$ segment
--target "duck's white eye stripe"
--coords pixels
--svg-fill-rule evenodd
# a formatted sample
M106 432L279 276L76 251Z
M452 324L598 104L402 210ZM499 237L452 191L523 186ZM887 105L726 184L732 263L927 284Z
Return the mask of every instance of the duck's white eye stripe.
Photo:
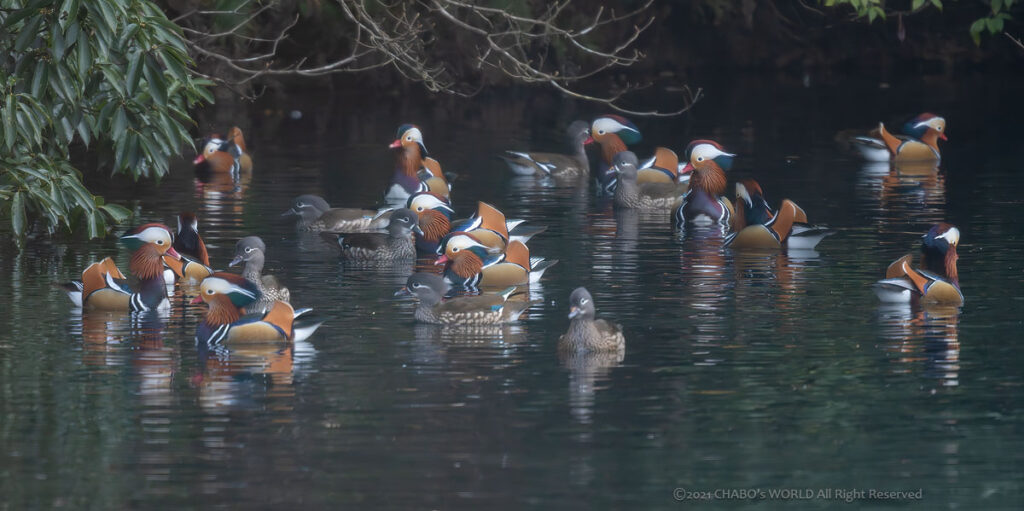
M589 301L589 299L585 298L583 298L580 300L580 304L583 305L587 304Z

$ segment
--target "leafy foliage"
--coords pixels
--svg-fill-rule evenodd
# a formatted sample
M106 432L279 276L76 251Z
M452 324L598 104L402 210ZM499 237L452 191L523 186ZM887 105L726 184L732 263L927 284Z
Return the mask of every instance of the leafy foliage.
M186 108L200 101L213 102L205 80L194 78L180 28L166 18L162 11L149 0L0 0L0 46L6 49L0 60L0 196L16 240L20 243L33 221L39 221L51 234L62 227L70 230L84 223L91 238L105 234L108 222L124 222L131 212L91 194L82 183L82 173L69 162L71 147L81 144L99 156L102 167L134 177L158 178L168 172L168 158L191 140L185 124L191 122Z
M887 14L911 14L919 12L930 7L942 11L944 6L942 0L911 0L910 12L886 11L884 0L823 0L825 7L834 7L840 5L848 5L853 8L857 18L867 18L871 22L878 18L885 18ZM969 32L976 45L980 44L982 34L998 35L1004 31L1004 23L1012 18L1010 10L1018 0L988 0L990 11L987 16L977 19L970 25Z

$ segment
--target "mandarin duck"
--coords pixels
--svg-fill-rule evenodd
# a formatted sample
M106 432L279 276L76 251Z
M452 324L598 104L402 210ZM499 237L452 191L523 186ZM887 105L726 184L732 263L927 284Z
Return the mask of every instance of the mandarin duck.
M808 225L807 216L803 209L788 199L784 199L778 212L773 212L765 199L760 185L754 179L745 179L736 183L736 201L732 225L733 233L726 237L725 245L733 248L778 249L784 246L790 249L803 250L811 250L825 237L835 232L826 227Z
M245 142L241 130L237 127L232 127L227 137L223 137L219 134L212 135L203 141L203 148L193 162L198 172L229 173L236 175L243 173L249 174L252 169L252 158L246 151Z
M203 280L200 285L200 293L190 302L196 304L204 302L208 305L207 315L197 328L196 341L208 345L216 345L226 341L243 342L267 342L300 341L309 337L324 321L317 319L297 319L310 309L296 311L287 302L275 301L267 311L244 315L244 310L253 309L251 305L259 299L260 292L256 284L239 275L219 272Z
M577 120L570 124L566 131L566 135L571 153L567 154L536 152L526 152L506 151L504 155L499 155L516 175L525 175L552 176L558 178L574 178L589 175L589 163L584 146L595 141L590 135L589 128L586 122Z
M449 202L442 196L429 192L417 192L409 197L406 207L415 212L418 217L417 223L420 230L416 235L416 248L422 252L431 253L436 253L443 237L451 231L453 210Z
M232 267L244 263L242 277L252 283L260 294L247 309L252 312L265 312L276 302L290 302L290 291L275 276L262 274L265 261L266 245L259 236L247 236L236 243L235 254L228 267Z
M90 310L142 312L170 307L163 274L163 256L178 257L177 252L172 248L173 238L170 228L162 224L150 223L138 227L120 238L121 242L133 251L129 265L130 273L140 280L136 291L128 286L125 277L109 257L86 268L82 274L82 280L61 285L75 306Z
M509 296L513 294L515 288L509 288L497 294L486 294L475 296L466 296L443 299L448 290L448 283L438 275L427 273L415 273L408 278L405 288L395 294L413 294L420 300L415 313L415 318L419 321L432 324L473 326L478 325L498 325L517 321L521 314L533 304L529 301L508 301Z
M418 217L411 209L397 209L391 214L386 233L343 233L321 232L321 236L329 243L336 245L341 249L341 259L349 262L387 264L412 261L416 256L416 249L412 234L422 235L424 233L418 225Z
M438 162L432 158L428 157L421 130L417 126L410 124L404 124L398 128L397 137L388 147L395 150L395 171L385 197L388 201L406 201L410 195L419 191L430 191L447 198L449 196L450 188Z
M290 209L281 214L285 217L296 216L296 228L301 231L316 232L324 231L345 232L371 232L384 228L387 224L387 218L393 208L386 208L376 211L367 209L351 208L331 208L328 202L320 196L306 194L298 197L294 200Z
M516 240L526 244L533 236L547 231L547 226L529 226L523 225L525 221L521 219L507 219L501 211L486 202L478 201L477 211L468 219L452 221L452 232L462 231L478 233L482 229L498 234L506 242ZM485 233L480 236L485 239L492 234Z
M723 195L726 189L727 183L725 172L731 168L734 154L726 153L718 143L710 140L696 140L690 143L686 151L686 163L683 173L692 172L688 190L684 196L682 204L676 211L675 218L676 224L683 228L687 223L699 225L710 225L717 224L724 227L729 226L733 212L732 205Z
M558 350L563 353L578 352L625 352L625 339L621 325L601 319L596 319L596 311L592 296L585 287L578 287L570 294L570 311L568 316L571 320L569 330L558 339Z
M896 260L887 268L886 278L875 283L872 289L883 303L914 303L961 306L965 298L960 289L957 268L957 248L960 234L958 228L948 223L940 223L935 225L924 235L921 247L921 256L918 270L910 266L911 258L909 254Z
M923 113L904 124L903 129L905 135L892 135L886 129L883 123L879 123L877 130L873 131L871 136L860 136L852 138L851 143L867 161L926 162L938 162L941 158L937 140L948 140L945 134L946 124L945 119L930 113Z
M670 210L678 208L682 202L682 197L687 188L686 184L678 184L674 181L655 181L639 182L638 159L632 151L623 151L615 156L613 160L613 169L618 175L618 184L615 191L614 200L615 206L619 208L649 210Z
M640 131L633 123L618 115L606 115L593 120L591 127L591 138L601 146L601 156L598 163L598 173L597 178L600 191L605 194L611 194L615 191L617 176L612 169L613 160L616 154L626 150L628 145L638 143L642 137Z
M177 233L174 240L173 247L180 257L163 256L163 260L168 270L165 270L165 280L172 284L175 279L180 279L184 282L196 285L215 271L210 267L208 253L205 245L198 231L198 220L194 213L184 212L177 215ZM169 269L171 274L167 275Z
M446 265L443 274L445 280L452 284L467 287L498 287L515 286L538 282L546 270L557 263L557 260L546 260L542 258L531 258L527 246L517 240L510 241L503 253L496 253L473 234L464 232L450 234L444 247L445 253L436 260L435 265Z

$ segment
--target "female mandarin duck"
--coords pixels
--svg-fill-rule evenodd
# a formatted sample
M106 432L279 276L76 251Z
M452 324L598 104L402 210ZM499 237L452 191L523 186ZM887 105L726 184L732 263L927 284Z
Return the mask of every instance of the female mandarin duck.
M612 168L614 156L627 149L627 145L635 144L641 140L641 133L633 123L618 115L605 115L594 120L591 126L591 138L601 146L601 156L599 160L597 177L599 186L602 193L611 194L615 191L617 177Z
M434 264L445 265L444 279L451 284L469 287L502 287L523 285L538 282L545 271L559 261L548 261L543 258L531 258L527 246L518 240L511 241L507 246L504 253L496 252L473 234L464 232L457 232L449 236L444 246L445 252Z
M613 160L613 169L618 175L618 185L615 191L614 199L615 207L629 209L656 210L660 211L678 208L681 204L683 195L687 188L686 184L678 184L674 181L667 181L663 180L640 182L637 157L630 151L624 151L615 156ZM664 176L662 172L654 171Z
M110 258L91 265L83 271L82 280L62 285L75 305L88 310L123 311L139 312L170 308L163 273L163 256L179 257L172 247L173 238L169 227L162 224L151 223L142 225L120 238L125 245L134 251L129 264L130 273L139 279L138 291L133 291L127 284L124 276Z
M920 268L916 270L910 266L911 256L907 255L893 262L886 271L886 278L873 284L874 291L881 301L891 303L914 303L960 306L965 300L960 289L957 268L957 248L960 234L958 229L950 224L941 223L933 226L923 238L921 249Z
M205 245L198 231L198 221L194 213L184 212L177 216L177 233L174 240L173 247L180 257L172 257L166 254L163 258L164 263L172 272L168 283L173 283L174 278L181 279L184 283L197 284L214 272L210 266L208 253ZM168 276L165 270L165 281Z
M732 224L733 233L726 238L725 245L733 248L778 249L784 246L795 250L811 250L825 237L835 232L825 226L808 226L806 214L803 209L788 199L784 199L778 212L773 212L765 199L760 185L754 179L745 179L736 183L736 202Z
M880 123L877 132L877 137L864 136L853 138L852 143L866 160L874 161L919 162L938 162L941 158L938 143L938 139L947 140L945 133L946 125L945 119L930 113L923 113L904 124L903 131L908 136L892 135L886 130L884 124Z
M419 191L430 191L447 198L449 196L450 188L438 162L428 157L421 130L416 125L406 124L399 127L397 137L388 147L396 150L395 171L385 197L385 199L406 201L410 195Z
M219 272L201 281L200 294L191 301L195 304L205 302L209 308L205 318L197 328L196 341L210 345L214 345L225 341L246 342L300 341L306 339L323 323L320 319L296 320L297 316L309 311L307 309L297 312L288 304L282 301L274 302L267 312L244 315L244 308L248 308L258 300L260 293L256 285L239 275Z
M392 212L386 233L338 233L322 232L321 236L328 242L337 246L341 249L341 258L346 261L364 263L388 264L413 260L416 256L416 250L413 238L413 232L422 236L423 232L417 224L418 220L416 213L409 209L399 209Z
M431 253L436 253L443 237L451 231L453 210L449 202L442 196L429 192L419 192L410 196L407 202L407 208L415 212L418 217L417 223L420 230L416 235L416 248L422 252Z
M516 321L523 312L531 306L531 301L508 301L509 296L513 293L514 288L507 289L499 294L487 294L476 296L455 297L445 300L444 296L448 289L448 284L438 275L426 273L415 273L409 277L405 288L395 294L414 294L420 301L415 313L415 318L422 322L447 325L498 325Z
M242 276L256 287L261 294L247 309L253 312L266 312L276 301L290 302L290 291L274 276L261 274L265 261L266 246L262 239L256 236L249 236L237 241L234 258L229 264L229 268L244 263Z
M219 173L230 173L234 174L251 172L253 164L251 156L247 153L243 135L239 127L232 127L226 138L222 138L218 133L204 140L203 149L192 162L198 170Z
M596 311L592 296L585 287L579 287L573 291L570 297L570 312L568 316L571 320L569 330L559 338L558 347L559 352L567 353L574 352L623 352L625 348L625 339L621 325L596 318Z
M675 217L676 223L681 227L688 223L703 225L717 224L723 226L729 226L733 212L731 203L721 195L725 193L727 182L725 172L731 168L734 154L726 153L718 143L710 140L695 140L689 144L686 153L686 163L682 173L692 172L689 188L683 198L682 205L677 209Z
M570 124L565 133L572 153L568 154L506 151L504 155L499 155L516 175L526 175L551 176L558 178L574 178L589 175L589 162L586 154L585 145L593 143L594 139L590 135L587 122L577 120Z
M387 219L392 208L385 208L377 211L357 208L331 208L328 202L320 196L306 194L299 196L294 200L290 209L280 215L286 217L292 216L296 217L296 228L301 231L318 232L323 231L346 232L370 232L384 228L387 224Z

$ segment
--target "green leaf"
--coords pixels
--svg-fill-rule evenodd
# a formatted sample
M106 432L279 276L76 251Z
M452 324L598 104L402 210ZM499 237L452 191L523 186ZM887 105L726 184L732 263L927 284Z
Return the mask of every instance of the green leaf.
M34 96L39 97L42 91L42 84L46 82L49 64L41 61L36 64L31 84L31 94Z
M89 235L90 238L99 238L104 229L104 223L100 214L99 211L93 210L87 214L87 223Z
M35 40L38 34L39 26L42 22L42 16L40 15L27 21L25 25L21 30L15 42L14 48L18 52L22 52L27 48L29 44Z
M14 94L7 94L6 103L4 110L4 133L6 146L9 151L13 149L16 136L15 113L15 109Z
M62 60L66 48L66 44L63 32L58 28L50 27L51 39L51 49L54 60L58 61Z
M941 0L930 0L933 5L941 11L942 9L943 11L943 5Z
M912 10L915 11L919 10L924 4L926 0L913 0L912 5Z
M15 9L5 18L2 28L6 30L27 17L34 15L40 16L39 8L53 0L36 0L19 9Z
M124 207L117 204L103 204L99 208L108 215L114 223L121 224L131 217L132 211Z
M129 56L129 63L126 78L126 91L128 96L133 96L141 76L141 65L143 54L141 51L134 51Z
M160 107L167 107L167 90L162 75L162 71L159 64L153 56L146 54L144 70L148 85L147 91L152 95L154 100Z
M969 30L970 34L976 45L980 45L980 36L981 32L985 29L985 18L976 20L970 27Z
M91 57L90 45L87 38L87 35L84 31L79 34L79 39L76 53L77 57L77 69L80 76L85 77L89 69L92 64Z
M993 13L994 14L1000 12L1002 9L1002 0L992 0L991 3L991 9Z
M14 195L11 204L11 225L16 238L20 240L24 237L25 231L27 225L25 205L23 198L23 192L18 191Z
M125 108L123 106L119 108L114 116L111 135L116 140L122 138L128 125L127 113Z

